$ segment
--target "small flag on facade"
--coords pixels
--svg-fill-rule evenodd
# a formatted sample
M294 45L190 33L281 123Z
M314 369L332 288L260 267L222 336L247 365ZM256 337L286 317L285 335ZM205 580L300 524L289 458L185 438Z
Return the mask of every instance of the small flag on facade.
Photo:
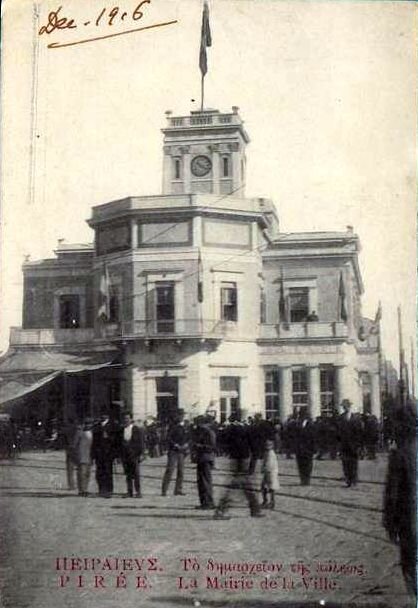
M199 249L198 258L198 284L197 289L198 289L197 293L198 303L202 303L204 298L203 285L203 268L200 250Z
M286 323L288 321L287 316L287 309L285 296L284 283L283 270L281 271L280 284L279 307L279 318L280 322Z
M208 70L207 61L207 53L206 48L212 45L211 33L209 21L209 8L207 2L205 0L204 4L202 17L201 36L199 64L202 76L205 76Z
M344 281L342 272L340 272L339 289L338 293L339 295L339 318L344 321L347 321L348 316L346 306L346 297Z
M97 315L99 319L105 322L109 320L109 280L107 268L105 264L104 264L102 273L100 278L99 293L98 311Z

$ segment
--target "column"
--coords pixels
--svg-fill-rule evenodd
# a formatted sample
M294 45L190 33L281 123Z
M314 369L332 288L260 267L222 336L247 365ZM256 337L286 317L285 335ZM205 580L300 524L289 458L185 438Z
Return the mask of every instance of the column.
M171 193L171 181L173 168L172 167L172 161L171 154L172 148L169 146L164 146L163 150L164 154L163 159L163 179L162 190L163 194L167 194Z
M131 227L130 225L131 231L131 248L134 250L138 248L138 226L136 218L132 218L131 221Z
M179 148L182 155L182 166L183 192L189 195L192 191L191 180L191 170L190 166L191 162L190 146L183 146Z
M212 148L212 167L213 183L212 194L220 194L220 163L219 146L215 144Z
M293 411L292 386L292 370L290 366L280 368L281 372L280 383L280 418L282 422L286 421L289 415L291 415Z
M380 380L379 373L370 373L371 381L371 413L374 415L380 420L381 411L380 394Z
M338 409L343 399L349 399L350 397L349 383L348 372L348 366L344 365L336 366L336 377L337 381L336 392L336 402Z
M232 177L232 190L238 197L240 192L235 192L239 186L242 186L240 161L239 144L238 142L233 142L228 145L229 150L231 153Z
M318 366L313 366L308 368L309 378L309 410L310 416L314 419L321 415L320 388L320 370Z

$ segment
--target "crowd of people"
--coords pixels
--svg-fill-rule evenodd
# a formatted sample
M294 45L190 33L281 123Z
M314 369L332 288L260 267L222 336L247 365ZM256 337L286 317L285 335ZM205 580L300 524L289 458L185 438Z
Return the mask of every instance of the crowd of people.
M217 456L226 456L231 461L239 462L240 476L247 479L243 485L253 515L260 512L253 499L260 489L264 498L264 503L274 507L274 493L278 488L278 454L290 460L295 457L301 485L309 485L315 459L320 460L327 456L333 459L340 455L342 460L345 486L356 486L359 457L375 458L381 435L376 416L352 413L350 401L342 400L343 415L312 419L303 407L283 424L276 420L265 420L260 413L247 417L240 409L233 413L227 422L220 424L210 415L197 416L193 421L187 420L182 409L178 410L169 422L163 424L154 419L143 422L133 419L129 412L123 413L118 419L103 415L98 421L87 417L82 424L67 423L63 434L65 446L68 488L77 490L81 496L87 496L92 466L95 463L95 477L99 495L108 499L113 493L114 462L121 461L126 478L127 496L141 497L141 463L146 457L155 458L166 454L167 461L161 487L162 496L167 495L173 477L175 476L174 495L182 495L185 463L187 456L196 464L197 486L201 508L214 508L211 474ZM260 471L261 466L266 474L262 488L256 488L250 478ZM216 513L226 512L229 498L224 496Z
M77 490L80 497L88 497L93 464L99 497L111 498L114 492L115 462L121 462L126 482L126 497L142 497L141 464L145 458L156 458L166 455L166 463L161 482L161 495L166 497L175 476L173 495L183 496L185 465L188 458L196 465L197 509L213 510L215 519L229 519L234 497L240 492L248 505L250 517L263 517L266 509L274 509L280 484L279 456L285 459L295 459L301 486L310 485L315 460L340 458L342 463L342 478L346 488L357 486L358 478L358 463L361 458L375 459L377 450L389 448L388 471L383 503L383 524L390 538L399 545L402 570L409 591L416 594L415 564L416 556L416 413L413 404L396 407L389 423L382 429L375 415L352 412L352 403L345 398L341 404L342 414L312 420L307 409L301 408L282 424L279 420L265 420L260 413L249 417L239 408L221 425L209 414L197 416L193 421L186 419L184 411L180 409L164 424L155 419L144 421L134 420L128 411L113 418L105 414L99 419L86 418L81 424L68 421L59 434L59 445L65 448L67 481L69 490ZM19 432L9 419L0 421L0 449L2 457L10 457L19 443ZM213 470L218 456L226 457L228 464L220 496L215 501L213 483Z

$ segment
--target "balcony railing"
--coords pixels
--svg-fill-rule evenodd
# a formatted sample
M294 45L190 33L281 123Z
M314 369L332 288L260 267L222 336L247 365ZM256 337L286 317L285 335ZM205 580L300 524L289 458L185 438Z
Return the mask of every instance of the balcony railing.
M157 320L139 320L123 322L119 324L106 325L103 329L102 336L108 338L114 338L118 337L127 338L136 338L140 337L152 339L183 338L206 338L221 339L230 335L234 335L237 330L237 324L218 320L181 319L169 320Z
M222 339L241 336L247 337L253 331L244 330L238 323L218 320L194 319L154 320L142 320L126 321L116 324L106 324L95 330L93 328L57 329L44 328L40 329L25 329L14 327L10 329L10 346L41 346L46 345L87 343L97 339L132 338L159 339L178 339L189 338L212 339ZM321 322L260 324L259 338L263 340L309 339L348 338L348 327L342 322L325 323ZM255 324L252 329L255 330Z
M260 329L260 338L270 340L279 339L283 340L290 339L303 339L307 338L311 339L332 338L344 338L348 337L348 328L343 322L299 322L297 323L261 324Z
M36 346L60 344L68 344L87 343L92 341L94 337L94 332L93 328L59 329L48 328L36 329L24 329L13 326L10 330L10 346Z
M242 121L238 114L231 113L229 114L222 114L218 113L208 114L205 113L201 114L197 114L189 116L168 117L168 122L170 127L204 126L217 124L221 125L230 124L241 124Z

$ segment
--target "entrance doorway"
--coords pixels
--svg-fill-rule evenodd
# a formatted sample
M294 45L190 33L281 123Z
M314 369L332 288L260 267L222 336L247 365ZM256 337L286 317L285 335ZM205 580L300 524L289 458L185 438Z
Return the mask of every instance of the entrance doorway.
M168 377L164 376L162 377L156 378L156 393L157 415L160 422L170 422L173 418L178 409L178 377Z
M220 423L226 422L232 414L236 414L240 407L240 377L220 377Z

